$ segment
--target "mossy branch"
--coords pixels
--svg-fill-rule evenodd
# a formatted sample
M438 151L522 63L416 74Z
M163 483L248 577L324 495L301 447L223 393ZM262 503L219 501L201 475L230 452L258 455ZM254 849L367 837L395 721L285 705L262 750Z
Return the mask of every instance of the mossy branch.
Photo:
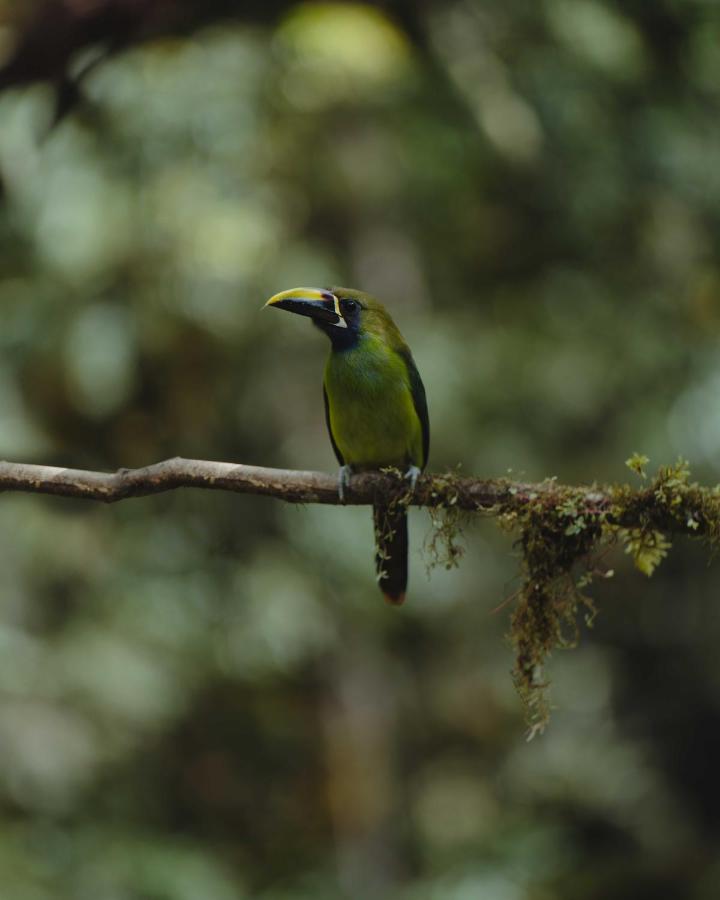
M465 478L450 473L421 475L414 493L406 499L409 505L453 508L495 516L519 515L525 510L551 510L571 498L576 517L609 517L615 524L628 528L653 526L659 529L699 536L715 529L714 518L710 511L720 496L714 489L686 486L681 506L668 504L667 498L658 496L655 484L633 490L628 485L573 487L559 484L553 478L536 484L511 481L504 478L491 479ZM0 492L11 491L48 494L111 503L187 487L271 496L288 502L340 505L336 476L319 472L279 469L234 463L187 459L176 457L143 468L123 469L110 473L14 462L0 461ZM391 473L367 472L352 476L344 501L345 505L368 505L379 499L393 500L400 488L405 493L407 486Z
M649 460L636 454L626 464L644 480L641 488L619 485L596 490L550 485L547 489L500 510L500 522L507 528L520 531L523 556L523 582L512 617L510 636L516 655L513 677L526 709L531 736L545 727L550 711L544 665L553 649L573 646L577 639L577 613L584 608L586 623L591 624L595 614L594 604L585 591L595 577L610 578L614 572L603 564L608 548L619 542L632 557L638 569L649 576L669 552L672 535L683 534L703 538L713 552L720 544L720 488L704 487L690 481L690 467L681 459L673 466L661 467L649 483L643 468Z
M671 537L678 534L702 538L713 548L720 546L720 489L691 483L686 462L661 468L650 482L644 473L648 459L636 454L626 463L644 482L638 487L615 485L566 486L551 478L536 485L500 479L459 478L455 473L422 475L413 493L396 472L368 472L353 476L345 493L345 504L402 503L430 508L434 534L430 541L431 556L440 556L447 565L456 565L462 553L456 539L460 528L459 511L495 516L502 528L518 533L523 556L523 584L517 595L509 634L516 653L514 680L526 707L532 734L543 728L550 714L543 665L554 648L571 646L577 638L577 611L583 607L590 622L595 609L585 590L595 576L611 577L602 560L609 545L621 543L643 573L649 575L668 553ZM324 473L276 469L239 464L175 458L142 468L106 473L0 461L0 490L51 494L109 503L187 487L266 495L296 503L340 504L336 477Z
M188 487L272 496L290 502L340 505L337 476L318 472L278 469L234 463L189 459L175 457L143 468L121 469L111 473L12 462L0 461L0 491L15 491L50 494L109 503ZM420 476L414 494L405 501L416 506L453 506L468 511L497 512L510 504L514 506L532 502L537 495L555 493L559 488L551 481L536 485L512 482L505 479L460 478L453 474ZM354 475L345 493L344 504L349 505L367 505L379 498L394 500L401 485L406 490L406 484L390 473L368 472ZM589 487L586 492L588 504L608 504L609 496Z

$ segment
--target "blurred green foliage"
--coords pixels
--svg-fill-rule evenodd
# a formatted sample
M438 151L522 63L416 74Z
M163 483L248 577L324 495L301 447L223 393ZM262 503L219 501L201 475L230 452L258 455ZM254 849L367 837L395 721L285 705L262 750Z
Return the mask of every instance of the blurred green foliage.
M637 451L657 463L688 456L698 477L717 482L720 465L720 167L720 17L710 1L452 1L424 5L425 49L376 8L332 3L294 5L274 28L226 22L191 35L138 45L95 68L83 84L83 102L48 135L53 103L47 85L0 94L0 457L102 469L140 465L177 455L302 468L333 468L320 394L324 339L302 323L259 312L269 294L295 284L355 284L386 301L411 345L429 393L433 469L577 481L626 480L625 458ZM185 492L103 508L52 498L6 495L0 505L0 884L7 900L196 900L400 897L406 900L709 899L718 896L720 686L717 572L692 543L679 541L650 582L618 554L615 579L593 589L601 614L579 649L551 660L556 712L547 735L526 745L504 637L510 610L496 607L517 588L517 556L491 521L471 524L461 568L424 578L420 547L431 528L426 512L412 514L413 571L408 605L399 611L381 607L374 582L368 509L293 508L265 499Z

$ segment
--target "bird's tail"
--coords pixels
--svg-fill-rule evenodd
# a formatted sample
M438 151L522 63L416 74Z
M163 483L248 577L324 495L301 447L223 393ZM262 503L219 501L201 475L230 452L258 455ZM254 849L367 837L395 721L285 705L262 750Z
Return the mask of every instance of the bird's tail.
M376 568L379 585L387 602L394 605L400 605L405 601L408 569L408 542L407 511L403 506L390 508L383 505L373 505L373 514L376 548Z

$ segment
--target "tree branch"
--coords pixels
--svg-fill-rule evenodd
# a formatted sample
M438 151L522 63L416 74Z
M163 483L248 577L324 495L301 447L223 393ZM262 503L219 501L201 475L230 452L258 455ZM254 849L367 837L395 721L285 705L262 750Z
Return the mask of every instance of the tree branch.
M531 735L545 728L550 711L544 665L553 648L567 646L566 628L576 621L578 608L595 609L584 591L598 568L597 547L620 540L642 571L649 575L667 554L670 543L664 536L670 533L700 536L715 550L720 546L720 488L707 488L690 482L688 465L681 460L674 466L660 467L656 476L637 490L625 485L572 487L559 484L553 479L536 484L432 474L421 476L413 493L400 473L365 472L351 477L344 502L358 506L380 500L444 509L442 515L433 515L434 535L431 554L449 566L459 559L457 510L498 516L503 526L520 533L523 584L515 597L515 610L511 618L510 637L515 649L514 681L525 707ZM176 457L147 467L106 473L0 461L0 490L45 493L108 503L188 487L267 495L295 503L339 504L337 478L325 473L287 470ZM627 462L645 480L642 464L648 460L636 456ZM600 572L608 578L613 571Z
M145 496L185 487L232 491L238 493L269 495L289 502L304 503L340 504L337 477L326 473L278 469L231 463L188 459L177 457L142 468L121 469L114 473L108 473L2 461L0 465L0 491L16 491L51 494L110 503L133 497ZM426 475L420 478L410 503L421 506L452 504L467 510L489 509L510 496L511 488L533 489L533 487L496 481ZM394 497L407 490L407 483L390 474L368 472L353 476L344 501L349 505L370 504L379 497Z
M340 504L335 476L321 472L288 470L175 457L146 467L109 473L0 461L0 492L13 491L49 494L108 503L189 487L270 496L294 503ZM425 474L419 479L414 493L406 501L415 506L450 507L493 515L511 510L520 511L541 504L555 507L571 499L574 516L607 516L609 521L627 527L656 527L669 531L697 536L707 533L707 489L699 488L686 492L682 516L675 507L671 512L653 485L634 491L629 488L587 486L571 487L559 484L553 479L534 484L498 479L461 478L455 475ZM392 473L366 472L352 476L345 500L346 505L368 505L379 499L389 500L407 494L407 483ZM623 491L622 512L619 516L613 514L619 489Z

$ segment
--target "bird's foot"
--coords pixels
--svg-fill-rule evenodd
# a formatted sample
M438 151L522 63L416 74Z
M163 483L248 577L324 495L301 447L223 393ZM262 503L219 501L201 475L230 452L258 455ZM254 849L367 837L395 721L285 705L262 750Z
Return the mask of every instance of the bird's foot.
M350 465L344 465L340 467L338 477L338 493L341 503L344 503L345 499L345 491L349 486L350 478L352 474L352 469Z
M419 477L421 473L421 469L411 464L404 476L404 478L410 482L411 491L414 491Z

